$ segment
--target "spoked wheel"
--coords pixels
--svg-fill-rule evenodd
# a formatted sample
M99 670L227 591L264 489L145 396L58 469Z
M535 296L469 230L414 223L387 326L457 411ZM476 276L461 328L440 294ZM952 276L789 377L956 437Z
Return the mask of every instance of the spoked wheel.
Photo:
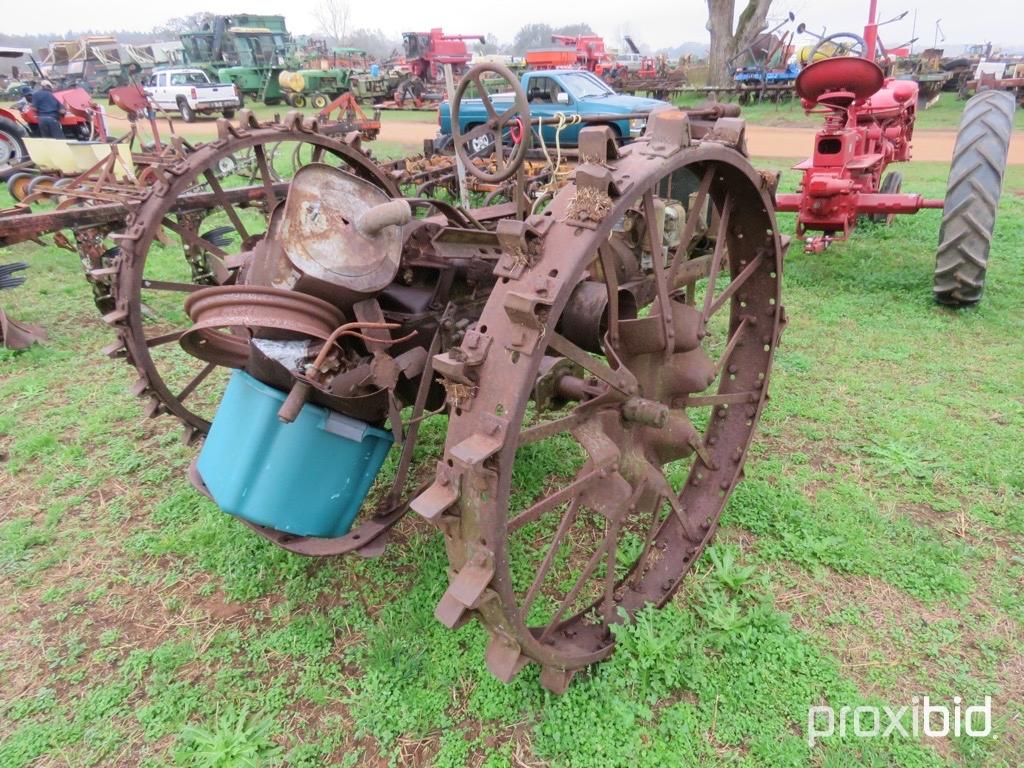
M187 294L206 286L232 283L250 251L266 235L267 215L286 195L290 171L276 165L269 148L277 146L280 158L291 158L290 143L308 148L311 161L336 165L397 195L392 182L370 159L345 143L297 125L246 129L238 136L209 143L176 164L137 210L132 223L121 238L114 285L116 308L103 318L117 329L118 342L108 350L112 356L123 356L140 374L132 392L147 400L146 412L150 417L163 413L173 414L185 424L187 438L206 432L224 385L226 372L184 353L177 341L190 323L183 306ZM222 179L219 174L225 158L252 154L257 170L254 185L237 174Z
M443 527L450 564L450 586L437 608L438 619L453 627L474 612L491 632L486 664L505 682L529 661L542 664L541 681L553 691L563 691L576 671L611 654L614 643L611 625L647 604L665 605L714 534L723 507L738 479L765 400L772 359L783 321L780 291L782 249L771 204L758 174L737 151L710 143L692 147L680 136L681 148L664 159L666 144L637 142L627 157L607 162L612 182L605 190L578 186L602 168L584 165L543 214L527 220L545 234L495 287L473 333L436 367L448 376L451 410L445 457L435 483L412 507ZM663 258L652 257L652 241Z

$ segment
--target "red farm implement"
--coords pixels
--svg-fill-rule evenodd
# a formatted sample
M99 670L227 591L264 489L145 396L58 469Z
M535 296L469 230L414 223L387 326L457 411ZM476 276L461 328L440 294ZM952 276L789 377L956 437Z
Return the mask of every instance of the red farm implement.
M928 209L943 209L933 293L938 302L955 306L975 304L981 297L1012 127L1014 104L1012 96L998 91L983 92L968 102L961 120L944 201L902 191L902 173L887 170L890 163L909 161L919 88L916 82L886 78L871 52L879 49L876 0L871 0L870 13L862 44L850 48L854 55L814 61L801 71L795 86L807 112L824 114L824 125L816 135L812 157L794 167L804 173L797 194L777 194L777 210L797 213L797 235L805 240L805 252L821 253L834 241L847 239L862 215L888 224L896 214L909 214Z

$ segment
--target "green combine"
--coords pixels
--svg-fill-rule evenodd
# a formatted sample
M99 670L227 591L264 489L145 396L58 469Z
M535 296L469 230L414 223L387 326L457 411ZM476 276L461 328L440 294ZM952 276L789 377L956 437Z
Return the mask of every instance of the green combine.
M235 85L244 96L270 104L278 103L285 97L279 82L279 75L294 64L294 45L282 15L237 14L230 16L214 16L199 29L180 34L186 63L205 69L219 82Z

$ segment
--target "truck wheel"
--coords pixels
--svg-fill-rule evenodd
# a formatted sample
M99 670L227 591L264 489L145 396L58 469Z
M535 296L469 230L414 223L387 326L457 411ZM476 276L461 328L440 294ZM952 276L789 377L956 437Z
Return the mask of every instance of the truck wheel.
M965 107L958 132L949 175L939 238L933 286L935 301L952 306L967 306L977 303L981 298L984 287L989 254L1013 125L1015 103L1012 94L993 90L980 93L971 98Z
M490 133L485 133L476 138L471 140L469 144L473 155L481 155L487 152L493 142L493 137ZM467 126L467 132L478 126Z
M15 166L27 160L28 156L23 140L27 133L22 126L12 120L0 116L0 180L5 180L17 171Z
M236 109L229 109L231 108L223 110L222 114L224 118L230 119L234 117L236 113Z
M886 174L880 186L879 191L884 194L892 194L900 192L903 178L902 173L898 171L891 171ZM879 213L870 215L870 220L875 223L888 226L892 224L895 218L894 214Z
M183 100L179 102L179 110L185 123L192 123L196 121L196 111L185 101Z

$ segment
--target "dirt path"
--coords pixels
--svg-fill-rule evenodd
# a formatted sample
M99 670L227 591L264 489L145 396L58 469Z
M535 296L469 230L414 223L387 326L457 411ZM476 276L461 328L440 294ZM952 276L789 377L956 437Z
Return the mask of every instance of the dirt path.
M748 146L752 156L763 157L805 158L809 156L815 133L814 128L791 128L747 125ZM913 138L913 160L948 163L951 158L956 136L955 131L935 130L916 131ZM1024 164L1024 137L1017 136L1011 143L1008 163L1016 165Z
M750 124L747 128L748 144L751 155L758 157L772 157L802 159L809 155L815 133L815 128L783 127ZM385 112L379 139L403 145L411 153L422 151L423 141L437 135L437 123L431 113L424 113L424 120L389 120ZM955 131L939 130L918 130L913 138L913 158L919 161L949 163L956 137ZM179 134L191 140L209 140L215 138L215 122L206 120L191 124L175 121L175 129ZM1016 137L1010 147L1009 164L1024 165L1024 137ZM162 123L160 131L165 132L167 123Z
M386 115L382 118L382 128L379 136L380 140L394 142L410 146L410 152L422 151L423 140L437 135L438 125L431 113L425 113L424 121L397 120L389 121ZM216 138L216 125L214 119L200 119L197 123L188 123L178 120L174 120L174 129L177 134L191 141L209 141ZM160 135L165 139L171 134L165 119L159 122ZM149 137L148 124L140 123L140 131Z

